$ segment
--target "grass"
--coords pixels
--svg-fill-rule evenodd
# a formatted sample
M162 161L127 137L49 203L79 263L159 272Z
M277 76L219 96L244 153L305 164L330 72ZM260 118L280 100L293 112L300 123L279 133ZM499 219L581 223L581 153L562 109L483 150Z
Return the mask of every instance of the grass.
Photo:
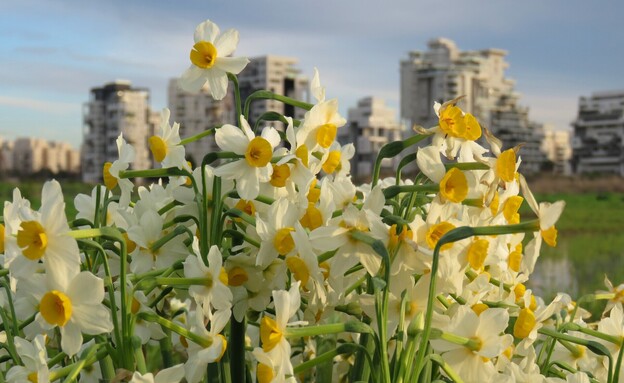
M38 181L28 181L17 184L0 181L0 206L4 206L4 201L12 201L13 197L13 191L17 186L21 192L22 197L27 199L31 202L31 206L35 209L39 209L41 202L41 193L44 182ZM77 212L74 207L74 199L76 195L81 193L90 195L93 185L91 185L76 181L61 181L61 186L64 194L66 206L66 212L69 219L73 219Z

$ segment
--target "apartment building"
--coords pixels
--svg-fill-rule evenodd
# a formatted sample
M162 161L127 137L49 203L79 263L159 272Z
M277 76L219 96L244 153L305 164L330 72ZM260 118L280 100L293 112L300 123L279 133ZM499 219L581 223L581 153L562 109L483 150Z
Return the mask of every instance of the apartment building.
M171 120L180 123L180 136L185 139L226 123L235 124L236 120L233 91L233 86L228 86L228 95L222 100L214 100L207 85L197 94L186 92L178 86L178 79L170 79L168 89L168 105L171 112ZM199 165L206 154L218 150L212 134L192 143L185 145L187 159L197 166Z
M134 147L136 153L134 163L130 166L135 169L146 169L153 166L148 144L149 137L154 134L156 128L160 122L159 113L151 110L149 105L150 99L149 90L142 88L133 88L129 81L118 80L99 87L91 89L89 101L83 105L83 143L81 156L82 160L82 178L84 182L96 183L102 181L102 170L104 162L112 162L118 158L118 153L115 141L121 132L126 141Z
M624 176L624 90L593 93L590 97L581 97L579 101L579 108L576 120L572 123L573 129L573 143L572 168L575 173L609 173Z
M366 97L359 100L356 106L348 109L348 121L347 125L338 129L338 141L342 144L353 143L355 147L355 154L351 161L351 174L357 181L370 181L375 160L380 149L386 144L390 142L401 140L405 127L396 120L396 111L386 106L384 100L374 97ZM399 158L383 159L381 173L386 174L393 172L398 164Z
M566 130L555 130L552 126L544 125L544 139L542 143L542 150L546 155L548 159L552 164L552 172L556 174L569 175L571 171L570 161L572 157L572 150L570 132Z
M541 153L540 147L543 134L541 125L530 121L528 115L528 109L519 105L519 94L514 91L515 81L506 77L505 72L509 65L505 58L507 52L499 49L489 49L470 51L461 51L453 41L443 38L439 38L429 41L427 51L414 51L409 53L409 57L400 62L401 82L401 118L413 125L420 125L428 128L439 124L433 108L434 102L443 102L464 96L458 104L465 112L473 114L483 127L487 128L504 141L506 148L524 143L520 153L523 159L522 172L529 173L539 171L545 158Z
M42 172L49 172L53 174L64 173L78 173L80 169L79 155L79 151L72 148L70 144L63 142L48 141L44 139L28 137L29 138L18 138L14 141L6 141L0 142L0 146L2 150L0 162L0 170L7 174L13 174L21 176L27 176Z

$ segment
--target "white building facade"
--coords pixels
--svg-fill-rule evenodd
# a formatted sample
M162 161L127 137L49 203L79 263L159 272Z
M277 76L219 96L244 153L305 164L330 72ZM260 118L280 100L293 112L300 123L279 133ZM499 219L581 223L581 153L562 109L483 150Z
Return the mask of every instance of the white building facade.
M126 141L135 148L135 160L130 168L137 169L147 169L152 166L152 162L148 144L149 137L154 134L155 130L159 123L159 113L152 112L149 106L150 97L148 90L140 88L132 88L130 81L116 81L97 88L91 89L89 102L83 106L83 118L84 126L83 131L82 162L82 181L92 183L102 182L102 169L105 162L114 162L118 157L116 140L121 132Z
M382 99L374 97L366 97L359 100L356 106L348 109L348 120L347 125L338 129L338 141L342 144L353 143L355 147L355 154L351 161L351 174L357 181L370 181L375 160L380 149L387 143L401 140L405 127L396 120L396 111L386 106ZM391 158L382 160L381 174L388 174L395 171L400 158Z
M65 173L68 174L78 174L80 167L80 158L79 151L72 148L70 143L50 141L41 138L24 137L18 138L14 141L6 141L0 140L0 173L7 175L14 175L20 177L31 176L38 173L47 172L53 174Z
M624 90L594 93L589 97L581 97L579 101L579 109L577 117L572 125L574 130L573 137L573 147L572 168L575 173L608 173L624 176Z
M460 51L452 40L440 38L429 41L427 51L414 51L409 53L409 57L401 62L401 118L411 125L419 125L427 128L438 125L438 119L433 109L433 105L436 101L441 103L463 96L458 104L465 112L473 114L483 127L487 128L502 139L506 149L524 143L520 151L523 162L522 168L525 173L538 172L545 158L540 149L543 133L541 125L531 122L528 117L528 109L518 105L519 94L514 91L515 82L504 75L509 65L505 58L507 52L499 49L489 49L473 51Z
M296 58L269 55L258 57L250 58L250 62L244 70L238 75L241 97L244 100L256 90L266 90L301 101L309 102L309 81L296 66L298 62ZM266 112L272 111L301 120L305 114L305 110L291 106L275 100L257 100L251 104L249 120L252 125ZM277 128L283 128L282 123L269 123Z
M556 130L549 126L545 126L544 131L544 139L542 145L542 150L546 155L548 159L552 164L552 172L556 174L569 175L571 172L571 166L570 161L572 157L572 150L570 132L566 130Z

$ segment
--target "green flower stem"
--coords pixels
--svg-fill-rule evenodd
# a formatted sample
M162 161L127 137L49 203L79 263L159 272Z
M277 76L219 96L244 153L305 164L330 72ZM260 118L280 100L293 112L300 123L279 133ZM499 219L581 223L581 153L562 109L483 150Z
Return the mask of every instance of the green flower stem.
M335 334L345 332L351 332L365 334L373 334L372 329L367 325L358 321L348 321L346 322L303 327L291 328L287 328L285 335L288 338L297 338L329 334Z
M437 243L434 249L431 271L431 278L429 288L425 322L422 336L416 359L416 375L418 376L424 365L423 363L430 335L433 316L433 305L436 288L437 275L440 249L444 244L451 243L477 235L494 235L509 234L523 232L532 232L539 231L539 220L535 220L513 225L490 226L482 227L467 227L467 226L456 228L443 235Z
M10 279L8 275L5 275L4 278L3 287L5 287L7 298L12 319L13 333L14 337L15 336L19 335L18 322L17 324L18 319L15 310L13 299L12 292L10 288Z
M397 183L397 186L402 178L402 171L404 167L413 162L416 161L416 153L410 153L401 159L397 167L396 174L396 185Z
M230 363L229 368L229 376L233 382L244 382L246 373L245 354L245 335L246 329L245 318L240 322L236 320L232 313L230 321L229 348L229 357Z
M185 286L202 285L207 286L211 285L213 281L211 277L201 278L186 278L164 277L157 277L153 279L158 285L181 286Z
M163 327L183 336L187 339L192 341L197 344L205 348L210 347L213 343L212 339L207 339L200 336L190 331L185 328L174 323L154 313L146 312L140 312L137 316L142 319L151 322L159 324Z
M477 162L468 162L464 163L449 163L445 164L445 169L448 170L453 169L451 168L456 168L460 170L489 170L491 169L489 165L483 163Z
M7 269L3 269L1 270L0 271L0 277L8 276L10 273L11 272Z
M576 331L581 332L594 337L607 341L616 345L619 347L622 346L624 339L620 336L615 336L606 334L593 329L581 326L575 323L567 323L562 326L567 331Z
M136 336L133 336L132 341L132 345L134 350L134 354L135 358L137 371L142 374L147 374L147 369L144 355L140 338Z
M168 168L151 169L139 170L127 170L119 172L119 178L136 178L140 177L153 178L161 177L182 176L192 176L188 171L174 167Z
M620 374L622 369L622 365L624 357L624 347L623 348L620 344L620 350L619 348L618 356L614 372L614 376L613 377L612 382L619 382L620 380Z
M237 118L238 126L238 127L242 129L241 122L241 117L242 111L241 102L240 89L238 80L236 76L232 73L227 72L227 75L228 79L233 83L235 103L235 109Z
M394 185L390 186L383 190L384 195L386 199L392 198L401 193L412 192L419 192L434 193L439 191L439 184L426 184L424 185Z
M168 368L173 366L174 362L172 357L173 353L173 348L171 338L171 331L167 329L163 329L166 336L159 341L160 349L163 362L163 368Z
M179 235L187 233L191 239L195 236L188 227L180 225L175 228L175 229L164 236L160 238L156 241L150 246L150 252L154 253L168 242Z
M372 188L376 185L379 179L380 172L383 159L395 157L399 154L405 149L416 144L429 136L429 134L417 134L405 140L401 141L397 141L391 142L385 145L380 149L379 153L376 158L373 170L372 183Z
M235 208L231 208L225 212L225 216L230 216L242 219L242 220L251 225L255 226L256 222L255 218L247 214L240 210Z
M105 348L103 348L93 355L89 355L85 358L81 359L77 362L57 370L50 371L49 379L51 383L52 382L67 376L71 374L72 379L66 379L65 382L75 381L79 373L83 368L87 367L100 360L106 356L108 352ZM93 348L97 348L100 345L94 345ZM77 366L79 368L76 370Z
M164 214L177 206L183 205L184 204L176 200L174 200L164 206L160 209L158 210L158 214L160 215L164 215Z
M111 307L112 315L111 314L114 329L113 334L115 338L116 344L121 344L121 340L120 327L118 322L116 298L114 293L115 291L114 287L112 283L112 276L109 265L106 253L102 246L97 242L85 239L79 239L78 242L79 244L93 248L100 252L102 258L106 277L105 282Z
M51 368L65 359L68 356L63 352L62 351L60 352L50 359L48 360L47 364L48 368Z
M254 246L254 247L258 248L260 247L260 243L250 237L239 231L232 229L228 229L223 232L223 236L225 237L226 236L240 239Z
M244 114L247 119L249 118L249 112L251 103L256 100L267 99L275 100L280 102L307 110L312 109L313 105L308 103L296 100L289 97L284 96L280 95L264 90L260 90L253 93L246 99L244 107Z
M115 373L115 369L113 361L110 355L110 354L105 356L99 360L101 372L102 372L102 378L107 382L109 382L113 380L116 374Z
M131 318L128 312L128 297L126 292L127 284L127 246L124 238L118 229L111 227L104 227L95 229L85 229L72 231L67 233L75 239L102 238L118 243L120 251L120 273L119 278L120 282L121 304L121 330L122 340L118 346L120 350L120 355L124 368L129 369L133 367L132 355L129 355L130 343L131 336L130 331L130 322Z
M86 354L86 357L82 358L77 362L71 365L73 368L69 372L64 381L64 383L70 383L76 381L77 378L81 370L89 363L89 365L93 363L99 359L96 356L96 352L99 347L99 343L90 347Z
M456 383L463 383L463 381L460 377L443 359L440 355L434 354L430 354L427 358L439 365L446 373L451 380Z
M16 365L21 365L21 360L16 350L14 342L13 337L17 335L10 331L6 331L6 335L7 341L5 347L11 357ZM4 309L0 307L0 319L2 319L2 323L7 323L11 322ZM11 294L9 292L7 295Z
M212 192L213 206L211 219L211 223L209 241L210 246L221 245L221 235L222 227L220 223L221 221L221 212L222 208L221 199L221 178L217 176L213 176L213 188ZM207 259L204 259L205 264L208 264Z
M185 138L180 141L179 145L186 145L193 142L200 140L200 139L210 135L213 135L217 129L221 127L221 125L218 126L214 127L213 127L193 136Z
M319 365L332 361L335 356L339 355L338 348L331 350L320 355L315 358L302 363L297 366L293 370L295 374L299 374L312 368Z
M447 332L437 329L431 329L430 339L441 339L451 343L463 346L473 351L478 351L481 346L479 341L475 339L463 337L458 335Z

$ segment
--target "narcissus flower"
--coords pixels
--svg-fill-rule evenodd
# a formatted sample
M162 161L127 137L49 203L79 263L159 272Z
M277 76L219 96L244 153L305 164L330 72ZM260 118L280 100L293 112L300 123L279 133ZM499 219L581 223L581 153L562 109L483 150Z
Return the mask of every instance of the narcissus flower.
M163 167L176 167L180 169L185 169L190 171L190 167L185 158L185 151L184 146L180 145L181 140L179 134L179 123L173 123L173 125L169 125L170 111L168 108L164 108L161 115L160 133L149 138L149 146L156 162L160 162Z
M82 271L61 281L55 281L51 278L47 278L47 288L44 294L35 298L39 300L39 312L36 319L45 327L58 327L61 335L61 348L69 356L75 355L79 350L83 341L82 333L89 335L96 335L112 331L113 327L109 311L102 303L105 294L103 280L86 271Z
M222 150L232 152L244 157L238 160L227 163L215 169L213 174L227 179L236 180L236 189L241 199L252 200L258 196L261 182L270 182L273 171L271 162L274 148L279 145L280 141L279 133L274 128L270 127L263 129L261 136L256 136L245 119L241 115L241 129L229 124L225 125L216 131L215 136L216 143Z
M133 183L128 179L121 179L119 173L121 171L127 170L135 158L135 149L125 141L122 134L120 134L116 141L118 150L119 158L112 163L108 162L104 164L103 171L103 177L105 185L109 190L113 190L118 184L121 190L121 194L119 202L119 207L126 207L130 204L130 199L133 187Z
M190 53L191 66L182 74L179 84L182 89L191 92L196 93L207 83L214 99L219 100L223 99L227 92L228 81L227 73L237 74L241 72L249 62L248 58L240 57L229 57L236 49L239 39L238 30L230 29L221 34L218 26L209 20L199 24L194 35L195 43Z

